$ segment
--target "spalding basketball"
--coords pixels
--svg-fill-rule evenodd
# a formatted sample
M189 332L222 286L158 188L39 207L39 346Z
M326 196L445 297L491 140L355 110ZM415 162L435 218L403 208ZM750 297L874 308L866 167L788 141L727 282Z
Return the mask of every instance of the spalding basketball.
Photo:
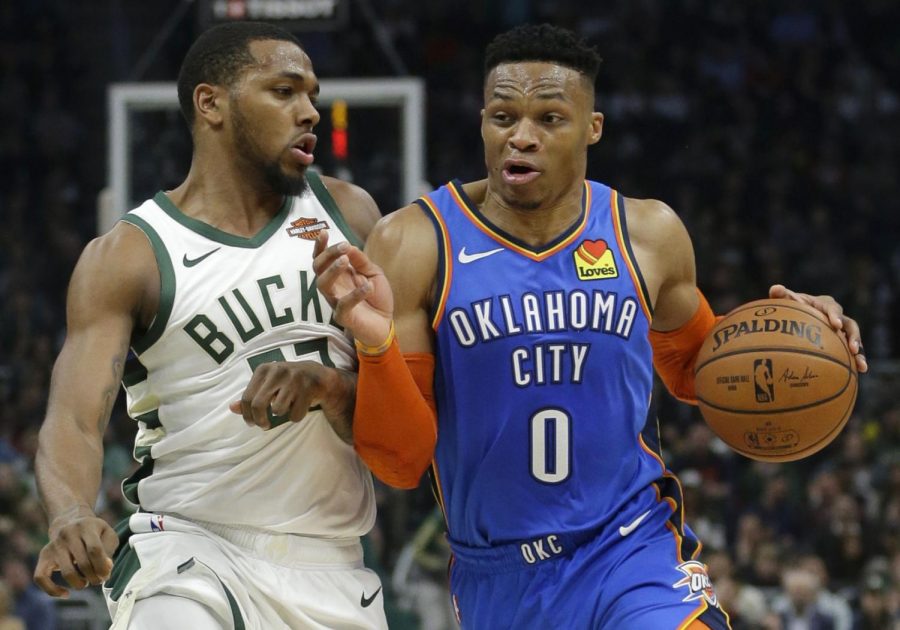
M831 327L820 311L793 300L768 299L747 303L735 309L717 324L702 345L695 364L696 393L703 418L715 433L734 450L753 459L774 462L792 461L811 455L828 445L839 433L851 415L857 395L858 376L855 360L842 336Z

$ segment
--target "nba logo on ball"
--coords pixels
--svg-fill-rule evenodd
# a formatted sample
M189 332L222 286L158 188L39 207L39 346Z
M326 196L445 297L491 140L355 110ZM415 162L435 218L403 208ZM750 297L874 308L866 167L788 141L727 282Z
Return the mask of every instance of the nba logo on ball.
M856 364L843 336L832 329L821 312L798 301L772 299L753 302L738 307L718 322L702 345L695 364L695 388L698 405L705 422L732 449L750 458L777 462L790 461L809 456L827 446L840 432L852 413L857 393Z
M762 403L774 402L774 384L772 376L772 363L771 359L755 359L753 367L756 401Z

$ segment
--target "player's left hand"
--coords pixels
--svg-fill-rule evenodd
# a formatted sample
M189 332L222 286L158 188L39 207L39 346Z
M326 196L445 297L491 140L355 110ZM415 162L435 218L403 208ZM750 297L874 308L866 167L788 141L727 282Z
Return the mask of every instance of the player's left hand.
M309 412L311 407L319 405L340 438L349 443L352 439L352 429L342 420L351 416L354 400L355 378L345 371L325 366L313 361L277 361L260 364L254 371L250 381L239 400L230 403L229 408L233 413L240 414L248 425L269 429L273 426L271 416L283 420L288 419L292 422L300 422Z
M778 299L791 299L808 305L822 312L826 317L834 330L844 335L851 353L855 356L859 373L867 373L868 367L860 334L860 330L857 321L843 314L843 308L833 297L825 295L816 296L792 291L779 283L770 287L768 297Z

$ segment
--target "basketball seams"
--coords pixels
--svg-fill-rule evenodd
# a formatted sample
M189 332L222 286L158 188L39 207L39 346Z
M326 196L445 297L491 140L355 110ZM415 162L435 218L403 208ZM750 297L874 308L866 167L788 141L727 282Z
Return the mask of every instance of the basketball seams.
M710 408L739 415L778 415L790 412L800 411L813 408L829 402L841 396L847 389L852 381L852 377L839 391L829 397L820 399L814 402L798 406L775 409L755 410L741 410L717 405L699 397L697 400Z
M729 444L729 447L741 454L757 461L780 462L788 462L802 459L817 452L829 444L834 438L847 424L852 414L852 409L855 404L858 393L854 393L847 407L842 414L843 420L839 423L830 431L815 442L809 445L801 451L780 455L774 455L778 459L773 459L773 455L748 451Z
M780 352L790 354L799 354L821 358L845 368L850 374L853 371L849 364L839 360L831 355L810 350L806 350L782 346L776 347L762 346L729 351L725 354L715 356L695 367L695 375L698 375L703 368L719 360L741 354L764 352Z
M802 303L774 299L751 302L733 309L713 328L700 349L694 369L697 401L708 425L735 452L758 461L785 462L805 458L822 449L835 439L848 422L857 399L859 380L854 358L846 337L832 327L824 314ZM811 388L804 391L780 388L797 386L795 381ZM768 407L777 401L782 407ZM821 377L811 383L806 379Z

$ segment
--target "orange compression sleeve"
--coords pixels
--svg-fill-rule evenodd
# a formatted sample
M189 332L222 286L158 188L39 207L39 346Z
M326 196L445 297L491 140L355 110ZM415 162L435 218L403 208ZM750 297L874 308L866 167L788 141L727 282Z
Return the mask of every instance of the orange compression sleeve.
M393 487L411 489L417 486L422 475L432 460L437 437L436 412L433 397L434 355L425 353L401 354L395 339L384 353L376 356L359 353L359 370L353 428L355 450L377 478Z
M675 330L663 332L650 330L649 337L653 351L654 367L670 393L678 399L691 404L696 404L694 370L697 355L704 340L715 325L718 319L713 313L706 299L698 288L699 306L689 321Z

